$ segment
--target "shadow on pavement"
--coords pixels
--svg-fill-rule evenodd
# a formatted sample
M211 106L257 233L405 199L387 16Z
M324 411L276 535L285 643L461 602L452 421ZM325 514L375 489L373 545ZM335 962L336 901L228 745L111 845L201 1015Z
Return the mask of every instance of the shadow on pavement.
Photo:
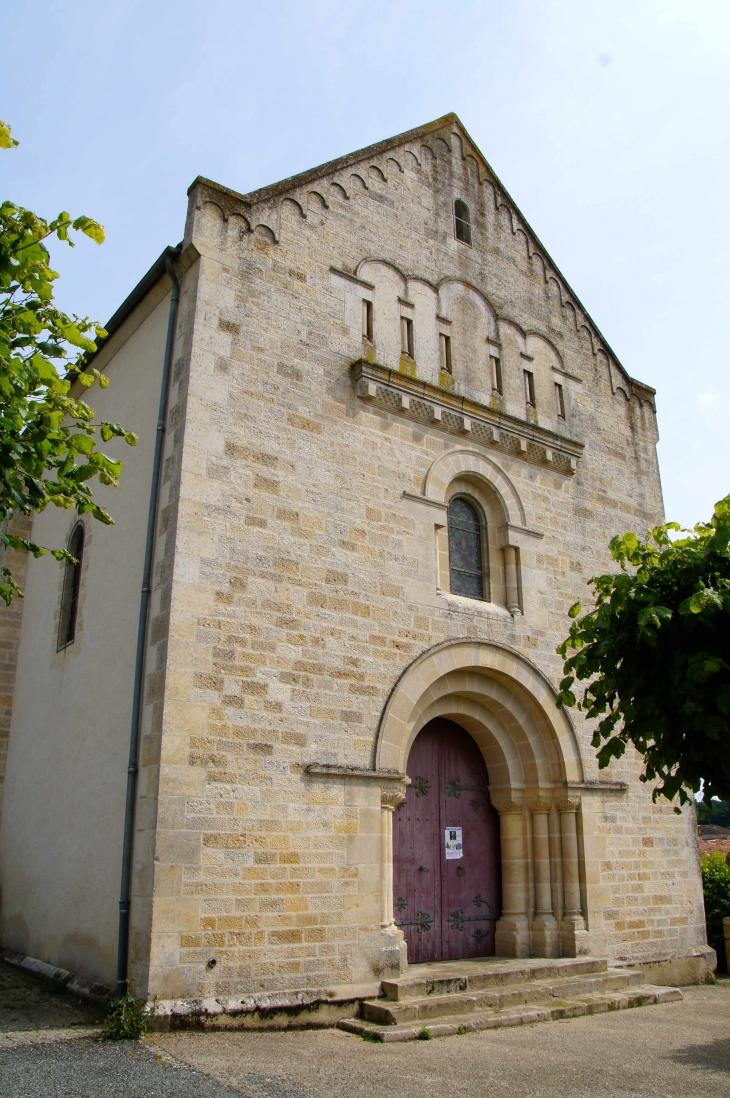
M713 1040L707 1043L690 1045L678 1049L665 1058L682 1065L730 1074L730 1037Z

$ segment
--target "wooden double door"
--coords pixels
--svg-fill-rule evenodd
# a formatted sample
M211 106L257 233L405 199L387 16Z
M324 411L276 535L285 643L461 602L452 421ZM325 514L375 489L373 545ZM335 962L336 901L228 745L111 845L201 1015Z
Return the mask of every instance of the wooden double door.
M463 727L444 719L436 719L424 727L414 742L406 767L411 780L404 803L395 811L393 823L394 897L395 922L403 930L408 946L408 961L414 963L494 955L494 926L501 913L499 818L489 799L487 770L477 745Z

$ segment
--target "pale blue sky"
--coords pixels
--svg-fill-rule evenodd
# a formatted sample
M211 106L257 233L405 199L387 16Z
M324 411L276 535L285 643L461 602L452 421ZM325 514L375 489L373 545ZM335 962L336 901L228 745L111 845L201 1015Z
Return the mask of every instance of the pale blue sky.
M2 194L49 217L62 209L94 216L106 226L107 243L99 250L89 241L54 257L62 276L57 296L62 307L105 321L166 245L182 237L187 186L200 173L244 193L455 110L631 374L658 388L660 455L667 516L689 524L710 514L714 500L730 491L728 304L730 293L729 213L730 3L724 0L464 0L458 5L420 0L314 0L263 5L245 0L114 0L38 0L2 7L0 29L4 43L0 90L0 116L10 122L21 147L0 157Z

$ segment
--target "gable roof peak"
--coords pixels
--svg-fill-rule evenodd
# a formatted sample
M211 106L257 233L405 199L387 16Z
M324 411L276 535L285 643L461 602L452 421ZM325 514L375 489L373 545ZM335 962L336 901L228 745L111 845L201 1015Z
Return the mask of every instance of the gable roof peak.
M543 264L545 282L554 281L558 288L561 307L572 309L576 331L586 330L594 358L602 351L608 360L611 389L616 389L609 364L614 363L627 382L628 393L653 406L653 389L631 378L570 285L473 139L456 113L450 112L432 121L262 188L243 194L201 176L197 177L188 189L188 196L196 190L217 192L217 198L211 200L218 205L226 218L228 208L249 220L252 207L271 212L292 192L371 158L381 156L395 149L435 135L439 138L447 131L459 130L458 137L479 164L479 182L493 188L495 209L506 208L511 221L513 235L522 234L529 256L538 256ZM259 223L269 228L275 241L278 237L267 221L263 218ZM467 155L462 145L462 154Z
M348 167L372 156L381 155L401 145L429 136L436 131L457 125L464 137L479 155L486 167L491 171L484 158L456 113L449 112L438 119L389 138L365 147L282 180L247 193L241 193L201 176L196 177L188 189L188 195L198 184L203 183L251 204L262 202L320 178Z

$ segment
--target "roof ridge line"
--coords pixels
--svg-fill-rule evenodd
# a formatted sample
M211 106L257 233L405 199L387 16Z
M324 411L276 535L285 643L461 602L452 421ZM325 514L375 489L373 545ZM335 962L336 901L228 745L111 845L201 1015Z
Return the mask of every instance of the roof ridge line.
M284 191L293 189L331 172L338 171L369 156L379 155L403 143L431 133L449 123L457 122L466 135L466 131L457 115L452 111L434 121L365 147L274 183L246 193L241 193L200 175L192 182L187 191L188 195L198 183L204 183L234 197L253 204L263 201Z

